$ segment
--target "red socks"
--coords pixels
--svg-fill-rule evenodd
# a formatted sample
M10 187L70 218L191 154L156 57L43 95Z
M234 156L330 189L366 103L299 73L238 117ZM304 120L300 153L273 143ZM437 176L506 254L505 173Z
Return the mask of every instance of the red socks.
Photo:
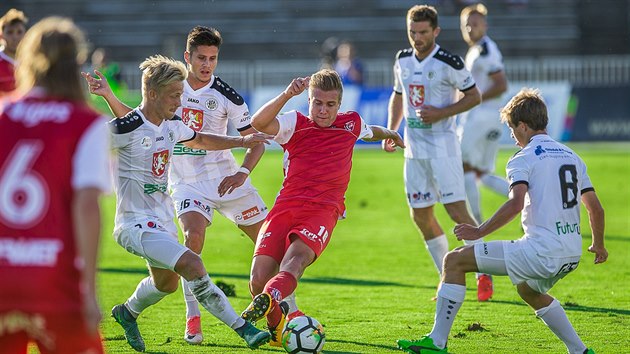
M297 279L290 273L285 271L281 271L267 282L263 291L271 295L272 301L272 309L267 316L269 327L276 327L280 322L282 315L281 309L277 306L280 301L287 296L293 293L297 287Z

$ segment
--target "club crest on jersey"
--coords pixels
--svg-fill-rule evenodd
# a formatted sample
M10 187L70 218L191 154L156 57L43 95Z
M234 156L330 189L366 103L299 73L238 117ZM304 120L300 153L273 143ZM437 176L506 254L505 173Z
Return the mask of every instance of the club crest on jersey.
M183 108L182 113L182 122L195 131L198 132L202 129L203 123L203 117L204 119L203 111L195 109Z
M171 130L169 130L168 133L168 138L171 143L174 143L175 141L174 132Z
M152 145L152 139L148 136L146 136L142 138L140 143L143 149L149 149Z
M436 72L434 71L430 71L427 76L429 80L431 80L435 78Z
M217 100L213 97L212 97L205 102L205 105L208 110L216 110L218 106L218 104Z
M344 129L351 132L354 130L355 125L354 121L349 121L344 124Z
M154 176L159 177L163 176L166 170L167 165L169 160L169 150L161 150L163 151L155 152L153 155L152 172Z
M410 84L409 87L409 103L410 103L412 107L417 108L419 107L424 103L425 91L424 85L420 85Z

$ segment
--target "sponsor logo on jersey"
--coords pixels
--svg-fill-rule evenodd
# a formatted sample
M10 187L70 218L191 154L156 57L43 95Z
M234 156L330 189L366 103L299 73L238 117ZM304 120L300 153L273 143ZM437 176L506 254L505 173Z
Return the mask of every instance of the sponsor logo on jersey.
M204 119L203 111L195 109L183 108L182 113L182 122L192 129L197 132L201 130L203 125L203 117Z
M432 200L432 197L431 192L423 193L420 192L416 193L411 193L413 194L408 193L407 196L408 200L411 201L427 201Z
M354 130L355 125L354 121L349 121L344 124L344 129L351 132Z
M578 223L570 224L568 222L564 222L563 226L563 222L559 221L555 223L555 224L557 231L558 236L562 235L573 234L581 235L580 229L580 225Z
M166 170L169 160L169 150L161 150L163 151L155 152L153 155L152 172L154 176L159 177L163 176Z
M410 103L412 107L417 108L421 106L424 102L425 90L424 85L422 85L410 84L408 89L409 93L409 103Z
M163 141L165 138L162 136L158 137L156 137L156 142Z
M62 241L55 239L41 239L31 240L7 238L0 238L0 264L5 263L12 266L18 266L23 267L27 266L52 267L57 264L58 255L63 248Z
M199 101L200 100L193 98L189 97L187 100L187 102L197 103L198 105Z
M146 136L142 138L140 143L143 149L149 149L152 145L152 139L148 136Z
M43 343L54 344L55 340L51 335L46 327L46 319L40 314L36 313L34 314L21 312L16 310L12 310L0 315L0 333L17 333L22 331L31 334L35 334L38 342Z
M205 102L205 105L208 110L216 110L218 106L218 104L217 100L213 97L212 97Z
M184 145L180 143L176 144L174 148L173 155L200 155L202 156L207 154L207 151L202 149L195 149L187 147Z
M65 123L70 118L70 114L72 111L72 105L68 103L53 103L55 102L37 103L19 102L9 106L7 112L9 119L15 122L20 122L28 128L32 127L44 122Z
M197 200L193 200L194 205L210 214L212 211L212 209L208 206L202 203L201 201Z

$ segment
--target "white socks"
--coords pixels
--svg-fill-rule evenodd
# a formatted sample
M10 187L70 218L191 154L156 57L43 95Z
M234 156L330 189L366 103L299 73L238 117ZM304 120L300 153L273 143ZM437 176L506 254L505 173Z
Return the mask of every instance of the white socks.
M441 283L438 293L434 323L433 329L428 336L432 338L435 345L440 348L444 348L445 347L456 315L464 301L466 289L464 285Z
M480 179L483 184L488 187L495 192L503 196L508 196L509 192L509 182L504 178L495 175L489 174L484 174ZM477 220L480 222L482 220Z
M208 311L227 325L233 329L237 329L245 324L245 321L236 313L223 292L211 281L209 276L206 273L206 275L188 282L189 288L199 303Z
M581 340L573 327L569 321L563 308L555 298L550 305L535 311L535 313L551 330L560 340L562 340L567 347L569 353L582 354L587 348Z
M425 244L426 248L429 252L433 259L435 265L440 275L442 274L443 264L443 260L445 256L448 252L448 242L446 236L443 234L429 240L425 240Z
M468 204L474 217L478 223L482 222L481 208L480 193L479 188L477 184L477 177L475 172L466 172L464 175L465 190Z
M138 317L141 312L150 306L155 304L170 293L168 293L159 291L155 286L153 279L150 276L145 278L140 282L132 295L130 296L125 305L134 317Z
M181 279L182 288L186 305L186 319L193 317L200 316L201 314L199 307L199 304L195 297L191 291L188 282L182 276Z
M285 299L281 300L287 303L289 307L289 311L288 314L290 314L296 311L298 311L298 309L295 298L295 293L293 293L283 298Z

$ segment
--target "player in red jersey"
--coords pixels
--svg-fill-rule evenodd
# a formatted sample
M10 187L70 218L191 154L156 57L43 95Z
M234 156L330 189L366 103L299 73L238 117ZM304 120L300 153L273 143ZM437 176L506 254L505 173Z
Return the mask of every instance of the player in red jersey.
M81 82L80 67L86 57L84 36L71 20L55 17L45 19L33 26L24 39L17 56L20 63L17 73L19 97L3 102L0 112L0 277L0 349L3 353L27 353L28 342L35 342L41 353L103 353L98 326L101 317L95 294L96 261L101 225L98 199L101 192L110 189L108 165L108 137L104 125L106 120L87 106Z
M3 47L0 51L0 97L15 89L15 77L14 73L15 67L15 58L18 45L24 36L26 31L26 25L28 21L23 12L15 9L10 9L0 20L0 29L1 27L0 37L3 41Z
M253 115L252 126L259 131L276 136L274 140L282 146L285 152L284 170L285 176L282 188L259 233L251 271L250 290L255 297L250 305L240 316L247 320L256 321L266 315L272 338L277 340L282 331L284 318L278 304L286 296L293 292L306 267L313 263L326 247L337 222L345 214L344 197L350 178L353 149L357 140L376 141L388 139L396 146L405 147L402 139L397 132L377 126L368 126L357 112L338 113L341 103L343 88L339 75L334 71L325 69L314 74L309 78L297 78L279 95L267 103ZM277 116L289 99L309 88L309 117L294 110Z

